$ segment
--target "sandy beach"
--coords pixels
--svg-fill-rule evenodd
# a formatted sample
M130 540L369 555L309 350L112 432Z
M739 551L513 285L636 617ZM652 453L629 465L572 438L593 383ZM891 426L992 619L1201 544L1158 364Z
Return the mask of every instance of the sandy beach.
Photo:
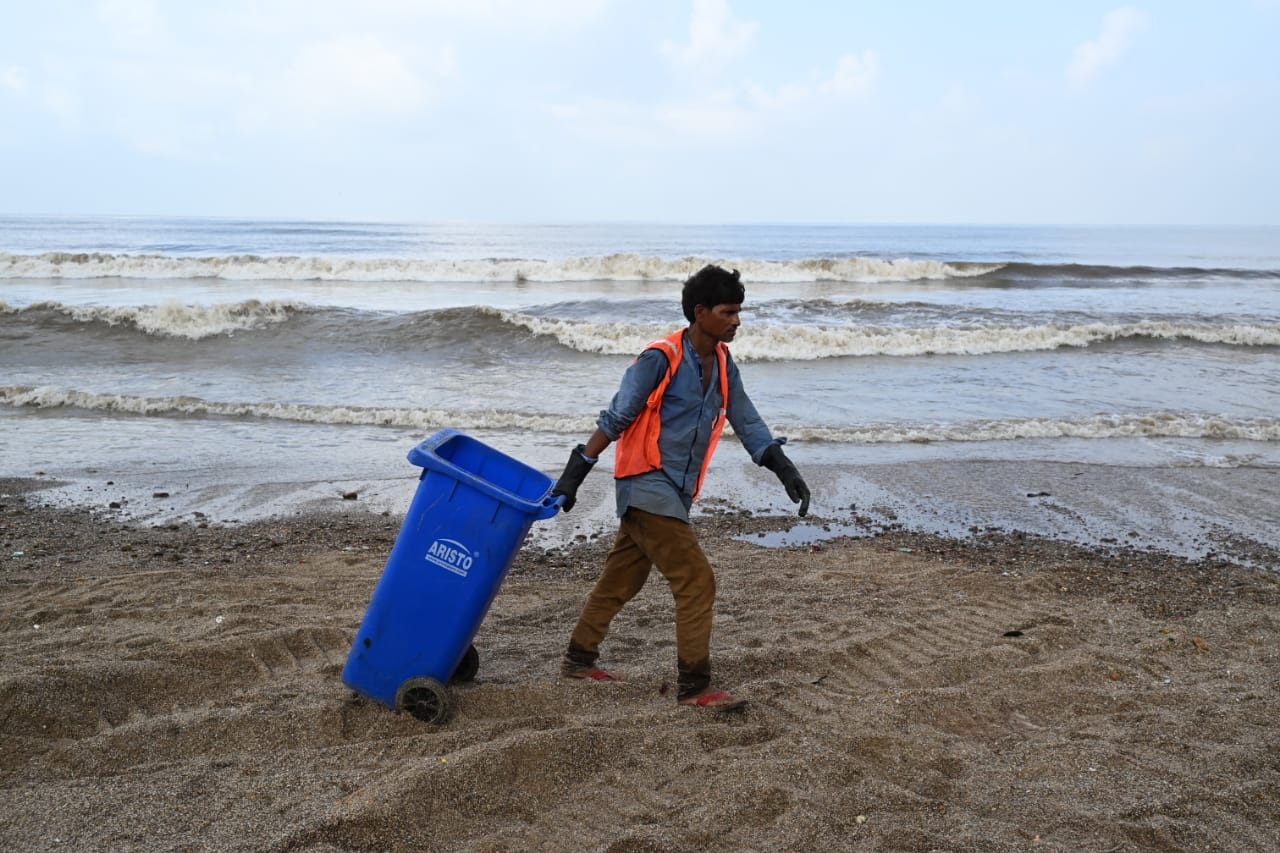
M640 853L916 853L1280 853L1280 69L1280 2L962 4L679 2L179 2L4 2L0 60L0 853ZM676 603L659 570L610 623L597 665L622 679L562 667L580 613L618 538L618 505L688 517L715 573L709 708L678 704ZM701 680L707 577L679 578L685 684ZM688 560L682 527L656 524L644 538ZM578 645L593 647L601 626L587 615Z
M603 661L628 677L626 684L567 683L556 676L562 645L603 556L603 541L522 550L475 642L483 661L476 681L457 687L458 717L440 728L391 712L345 689L338 676L401 519L342 504L331 513L235 526L134 526L86 511L38 508L31 480L0 480L3 618L0 625L0 846L10 850L1054 850L1265 850L1280 847L1280 640L1280 576L1270 571L1121 550L1102 552L1004 532L954 541L897 531L786 548L761 546L762 535L792 522L724 509L697 522L720 584L713 648L717 682L751 699L747 712L728 716L677 708L672 697L674 639L670 595L657 575L616 621Z

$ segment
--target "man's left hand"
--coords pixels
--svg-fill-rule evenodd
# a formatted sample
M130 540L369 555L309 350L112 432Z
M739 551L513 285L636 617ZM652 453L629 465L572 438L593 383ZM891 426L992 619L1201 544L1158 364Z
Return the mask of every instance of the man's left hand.
M804 518L807 514L810 498L809 489L793 463L787 458L778 444L771 444L762 457L761 464L774 472L783 485L792 502L800 504L798 515Z

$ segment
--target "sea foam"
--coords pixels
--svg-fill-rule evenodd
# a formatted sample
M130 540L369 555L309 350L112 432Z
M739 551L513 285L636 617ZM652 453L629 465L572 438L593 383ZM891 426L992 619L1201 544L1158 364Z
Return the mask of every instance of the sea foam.
M0 303L0 313L28 313L49 312L64 315L82 323L102 323L112 326L130 326L145 334L163 337L187 338L193 340L259 328L287 321L292 314L307 309L303 304L280 301L247 300L243 302L200 305L193 305L169 302L154 305L122 306L69 305L57 302L40 302L18 309Z
M920 325L858 323L856 317L840 324L752 322L744 326L730 348L738 361L806 361L841 357L953 355L979 355L1089 347L1096 344L1136 339L1179 341L1246 347L1280 347L1280 324L1220 321L1146 320L1136 322L1028 323L926 321ZM270 328L304 314L328 324L340 322L345 336L354 339L371 334L388 335L384 313L346 312L298 302L252 299L238 302L197 305L168 302L155 305L115 306L71 305L46 301L16 309L0 302L0 315L39 318L56 328L65 323L56 318L66 317L80 323L130 327L145 335L193 340ZM608 322L548 317L485 306L475 306L422 313L388 334L398 335L406 348L446 344L489 333L495 322L579 352L607 355L635 355L649 343L672 332L673 323Z
M1280 346L1280 326L1260 324L1222 325L1164 321L1143 321L1135 323L1048 324L1024 326L1002 325L904 327L882 326L754 325L742 331L730 348L739 361L800 360L864 356L969 355L1052 350L1064 347L1087 347L1095 343L1138 338L1190 341L1238 346ZM535 317L515 312L493 310L494 315L533 334L552 338L562 345L583 352L615 355L636 354L649 342L670 332L669 326L572 321Z
M788 434L798 440L859 444L896 443L973 442L1068 438L1101 439L1128 438L1200 438L1263 441L1280 441L1280 418L1245 418L1206 414L1158 411L1138 414L1099 414L1088 416L1060 418L1021 418L982 420L949 424L907 425L876 425L832 428L799 426L792 428Z
M748 281L767 283L830 281L843 282L905 281L978 276L1001 268L1001 264L946 263L934 260L862 258L823 258L788 261L692 257L673 259L627 253L549 261L532 259L437 260L394 258L344 258L340 257L233 255L196 257L147 254L77 253L56 252L31 255L0 253L0 279L92 279L96 278L265 280L284 281L482 282L683 281L708 262L740 270Z
M249 418L319 424L398 427L431 430L447 427L470 429L516 429L529 431L578 433L591 431L595 415L586 413L577 416L517 412L492 409L459 410L426 408L414 409L352 406L333 406L271 402L239 402L211 401L191 396L157 397L99 393L45 386L0 386L0 404L46 409L65 408L154 416Z
M155 397L98 393L45 386L0 386L0 405L46 409L64 408L155 416L250 418L319 424L396 427L429 430L450 427L467 430L506 429L572 435L591 431L596 413L532 413L488 408L466 409L335 406L243 401L237 402L210 401L191 396ZM1028 439L1081 438L1092 439L1150 437L1280 441L1280 419L1238 417L1201 413L1159 411L1140 413L1101 413L1087 416L1056 418L1016 418L928 424L875 424L832 427L818 425L776 424L776 431L797 440L854 444L1004 441Z

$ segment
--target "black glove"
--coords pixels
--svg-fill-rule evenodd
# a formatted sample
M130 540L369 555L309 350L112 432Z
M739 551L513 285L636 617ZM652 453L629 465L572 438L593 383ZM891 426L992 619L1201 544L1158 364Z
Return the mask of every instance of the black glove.
M561 476L554 486L551 492L552 496L564 495L565 499L561 507L564 512L570 511L576 503L576 493L587 475L596 463L587 459L584 454L585 445L580 444L573 450Z
M810 493L808 488L795 466L785 455L779 444L772 444L767 448L762 457L761 464L774 472L784 486L788 495L792 502L801 504L797 514L801 517L807 516L810 497Z

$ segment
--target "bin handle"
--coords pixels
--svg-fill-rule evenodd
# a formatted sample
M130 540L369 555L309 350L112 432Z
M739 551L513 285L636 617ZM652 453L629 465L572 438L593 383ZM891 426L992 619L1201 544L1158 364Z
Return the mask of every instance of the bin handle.
M475 441L458 430L446 428L429 437L410 451L409 458L412 463L424 468L423 477L428 469L433 469L448 474L461 473L468 476L471 486L515 507L523 508L538 521L555 516L566 499L563 495L550 495L550 485L546 494L539 500L530 500L514 493L494 483L478 478L451 462L438 456L437 451L446 442L456 437L460 437Z
M539 513L538 518L543 519L548 518L555 514L563 505L568 498L562 494L551 495L549 492L542 502L545 511L550 511L545 514Z

